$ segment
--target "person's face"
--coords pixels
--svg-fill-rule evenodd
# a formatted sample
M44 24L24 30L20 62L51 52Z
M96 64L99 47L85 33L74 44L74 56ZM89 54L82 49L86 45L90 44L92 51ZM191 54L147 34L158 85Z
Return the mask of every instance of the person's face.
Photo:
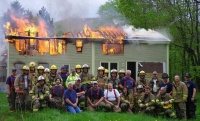
M72 71L72 72L73 77L76 73L75 71Z
M140 93L142 92L142 89L137 89L137 92Z
M35 69L35 67L30 67L30 71L34 71Z
M150 92L150 90L149 89L145 89L145 94L149 94Z
M75 82L77 83L75 84L80 85L81 81L79 80Z
M176 82L180 81L179 76L175 76L174 79Z
M131 75L130 71L129 73L128 71L126 74L127 77L130 77Z
M45 71L42 70L38 70L38 73L41 74Z
M153 78L157 78L157 74L153 74Z
M116 77L117 74L115 73L110 74L113 76L111 77Z
M66 73L66 69L61 69L62 74L63 73Z
M127 91L127 88L123 88L123 91L126 95Z
M56 71L57 70L53 69L52 68L51 73L55 74L53 73L56 73Z
M44 85L44 80L40 80L39 83L41 86Z
M68 90L72 90L73 86L74 85L70 84L68 86Z
M164 89L160 89L160 94L164 94L165 93Z
M56 84L59 85L60 83L60 79L56 79Z
M98 85L99 84L93 84L94 89L97 89Z
M190 77L186 76L184 77L185 81L189 81L190 79Z
M81 72L81 69L76 69L76 72L79 73Z
M29 70L23 70L24 75L28 75L29 74Z
M14 77L15 76L17 75L17 71L13 71L12 73Z
M145 78L145 75L140 75L140 78L143 79Z
M126 75L124 73L119 73L121 74L118 76L123 77Z
M103 75L103 70L100 70L99 73L99 75Z
M163 78L164 82L168 82L168 78Z
M87 68L83 68L83 72L87 73L88 71L88 69Z
M108 90L111 91L113 88L113 86L109 84L108 86Z
M49 72L45 72L46 75L49 75Z

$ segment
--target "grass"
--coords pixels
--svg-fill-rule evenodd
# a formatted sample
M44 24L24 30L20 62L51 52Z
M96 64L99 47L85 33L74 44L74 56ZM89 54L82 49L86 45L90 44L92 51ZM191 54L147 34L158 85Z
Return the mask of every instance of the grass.
M36 113L28 112L30 113L27 113L23 112L23 115L24 121L67 121L110 121L133 121L131 120L138 121L147 121L145 120L152 121L168 121L171 119L165 119L160 117L156 117L150 116L143 114L136 114L118 113L99 112L90 112L88 111L80 113L75 115L67 113L63 111L61 111L50 109L45 109L41 111ZM22 121L21 113L20 112L8 113L9 109L5 93L0 93L0 98L1 96L0 103L0 121ZM196 110L197 119L193 121L197 121L200 117L200 109L198 109L199 106L200 108L200 103L197 103L197 111ZM200 93L198 93L197 98L198 102L200 99Z

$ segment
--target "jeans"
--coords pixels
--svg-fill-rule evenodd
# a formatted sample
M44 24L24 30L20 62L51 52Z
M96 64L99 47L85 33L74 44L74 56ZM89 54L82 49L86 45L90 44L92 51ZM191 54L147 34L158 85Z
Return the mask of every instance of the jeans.
M68 105L67 108L66 112L69 112L73 114L80 113L81 111L79 107L77 105L75 109L73 106Z

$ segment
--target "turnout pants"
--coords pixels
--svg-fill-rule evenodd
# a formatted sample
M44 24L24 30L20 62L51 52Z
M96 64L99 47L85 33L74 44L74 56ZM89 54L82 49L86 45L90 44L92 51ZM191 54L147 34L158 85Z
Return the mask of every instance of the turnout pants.
M175 102L174 104L174 108L176 112L176 116L181 119L187 119L186 116L186 103L184 102Z
M112 106L108 103L105 104L105 109L109 111L120 112L121 112L121 108L120 107L117 109L113 106ZM108 101L114 104L115 105L117 105L117 101Z
M102 100L102 103L101 101L97 107L92 107L89 103L89 109L90 111L94 111L99 109L103 109L105 106L105 104ZM100 100L95 100L91 103L95 103L99 101Z
M18 110L23 110L30 111L31 107L31 98L29 94L28 90L24 90L24 93L18 93L16 100L17 104Z

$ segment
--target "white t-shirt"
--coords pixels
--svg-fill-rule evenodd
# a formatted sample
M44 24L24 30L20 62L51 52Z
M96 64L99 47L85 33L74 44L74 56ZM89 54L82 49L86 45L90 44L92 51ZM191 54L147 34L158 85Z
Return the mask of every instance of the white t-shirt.
M25 87L26 90L28 87L28 76L26 74L24 77Z
M120 97L120 95L118 91L118 90L114 89L111 91L107 90L109 91L105 90L104 93L104 97L107 98L108 101L116 101L118 99L115 99L119 97ZM116 98L115 97L114 90L115 90L116 96Z
M157 92L157 87L156 83L157 79L152 80L154 81L153 90L153 92Z

